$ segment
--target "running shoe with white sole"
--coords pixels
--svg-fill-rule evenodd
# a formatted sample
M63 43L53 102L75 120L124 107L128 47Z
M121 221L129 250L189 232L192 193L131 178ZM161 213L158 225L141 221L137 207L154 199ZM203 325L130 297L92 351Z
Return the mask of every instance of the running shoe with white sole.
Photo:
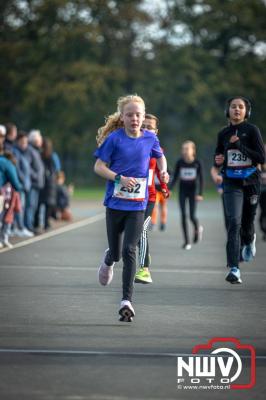
M119 311L120 319L121 322L132 322L134 315L135 317L135 312L133 307L130 301L128 300L122 300L121 303Z
M191 244L187 243L186 245L186 243L181 247L185 250L190 250L192 248Z
M4 239L2 243L3 243L4 247L11 249L14 247L13 244L10 243L8 239Z
M248 262L252 261L254 258L256 254L256 234L254 234L254 237L252 242L248 245L244 245L242 251L242 257L243 261Z
M135 283L139 283L146 284L152 283L152 280L150 272L147 268L140 268L137 272L135 276Z
M232 267L226 277L225 280L231 283L232 284L241 284L242 282L241 278L240 269L236 267Z
M105 251L103 259L98 271L98 275L99 281L101 285L105 286L110 284L113 278L113 268L115 264L114 262L111 266L108 266L105 262L106 255L109 250L110 249L105 250Z
M15 237L16 236L22 238L30 238L34 237L34 233L30 231L26 228L22 228L24 229L14 229L13 233Z
M202 241L204 228L202 228L204 227L200 225L198 228L198 230L195 230L194 237L194 243L197 243Z

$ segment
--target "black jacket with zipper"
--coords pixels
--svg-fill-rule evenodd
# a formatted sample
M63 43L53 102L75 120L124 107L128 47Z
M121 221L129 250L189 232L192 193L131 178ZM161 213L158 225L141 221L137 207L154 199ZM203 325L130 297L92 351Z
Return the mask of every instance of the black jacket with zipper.
M223 154L225 158L222 168L222 172L224 176L224 181L236 181L236 179L228 178L225 173L225 169L227 168L227 151L230 149L236 149L252 160L252 166L256 167L260 164L264 164L265 160L265 150L263 140L260 132L258 127L245 121L241 123L236 125L230 124L221 130L218 134L217 147L216 145L215 155ZM247 178L243 180L244 185L254 184L257 183L260 178L260 173L258 169L251 175ZM230 139L233 135L237 135L240 139L234 143L230 143ZM217 165L214 161L214 165L217 167L221 167Z

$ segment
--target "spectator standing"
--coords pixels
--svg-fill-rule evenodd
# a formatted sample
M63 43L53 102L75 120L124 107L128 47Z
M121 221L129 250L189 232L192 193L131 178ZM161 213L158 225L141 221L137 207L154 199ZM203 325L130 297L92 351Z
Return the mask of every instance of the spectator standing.
M1 219L2 223L0 235L0 248L7 247L11 247L8 238L10 223L13 222L12 218L12 214L8 212L11 205L15 209L19 210L18 196L14 196L14 190L19 191L22 189L20 182L18 177L16 168L14 164L15 160L11 153L5 153L4 151L3 142L0 146L0 190L3 194L4 186L8 183L12 184L11 185L8 190L7 196L4 200L3 204L3 209L1 215Z
M17 170L20 181L22 186L22 190L20 194L22 208L21 212L15 215L15 220L17 224L18 229L14 229L14 235L21 237L31 237L35 235L25 227L25 221L26 207L30 207L30 202L31 178L31 167L29 159L27 155L28 149L28 138L27 133L23 131L19 131L16 144L14 148L14 154L16 158L17 162Z
M34 231L34 221L36 212L38 208L40 191L44 186L44 166L43 161L41 155L41 150L43 142L42 136L39 130L32 130L29 134L29 143L28 150L26 154L30 163L31 169L31 187L29 195L29 202L26 206L25 219L25 224L28 230Z
M4 146L4 150L13 153L14 148L16 139L17 137L17 128L15 124L11 123L7 123L6 126L6 133Z
M42 204L44 206L44 228L45 230L50 228L49 220L56 205L56 167L53 158L53 148L52 141L46 137L43 142L42 159L44 166L44 172L45 176L44 187L40 190L39 205L39 210ZM37 211L37 217L35 220L35 227L38 228L39 226L39 220L38 216L39 214Z

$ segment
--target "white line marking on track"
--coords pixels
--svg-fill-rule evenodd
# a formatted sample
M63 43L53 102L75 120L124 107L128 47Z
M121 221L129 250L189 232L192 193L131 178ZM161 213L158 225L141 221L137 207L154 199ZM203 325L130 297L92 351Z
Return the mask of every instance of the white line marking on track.
M26 266L20 265L1 265L0 269L11 269L36 270L50 270L61 271L59 270L66 271L78 271L93 272L97 271L98 266L92 267L83 267L61 266L30 266L24 265ZM170 273L176 274L180 273L185 274L197 273L204 274L209 274L222 275L227 271L222 269L220 270L186 269L152 269L152 273ZM266 276L266 271L246 271L245 269L244 274L247 275L261 276ZM118 270L120 271L121 269L119 266Z
M1 253L13 250L19 248L24 247L29 245L43 240L48 239L61 234L66 233L79 228L84 227L88 225L101 220L104 219L105 215L104 213L99 213L94 216L75 222L63 227L56 229L53 231L45 233L39 236L34 237L18 243L14 245L11 249L9 248L5 248L0 250L0 254Z
M62 349L38 349L8 348L0 348L0 354L23 354L46 355L52 355L81 356L98 356L121 357L139 357L158 358L162 358L184 356L191 356L194 354L188 353L178 353L156 352L126 352L104 351L76 350ZM266 355L260 355L255 357L258 359L266 360ZM252 358L248 355L242 355L239 357L246 359Z

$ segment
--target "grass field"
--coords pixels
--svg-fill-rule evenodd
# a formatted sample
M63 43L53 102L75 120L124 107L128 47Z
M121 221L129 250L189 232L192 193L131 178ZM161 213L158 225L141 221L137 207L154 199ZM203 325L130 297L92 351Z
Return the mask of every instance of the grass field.
M104 198L105 187L94 187L90 188L84 187L76 187L74 191L73 199L76 200L83 200L100 201ZM204 198L207 199L214 199L218 197L218 195L215 189L216 188L207 188L204 192ZM176 200L176 191L173 191L171 198Z
M99 200L103 199L104 195L105 189L104 187L95 187L91 188L81 187L75 187L74 192L73 199L76 200Z

